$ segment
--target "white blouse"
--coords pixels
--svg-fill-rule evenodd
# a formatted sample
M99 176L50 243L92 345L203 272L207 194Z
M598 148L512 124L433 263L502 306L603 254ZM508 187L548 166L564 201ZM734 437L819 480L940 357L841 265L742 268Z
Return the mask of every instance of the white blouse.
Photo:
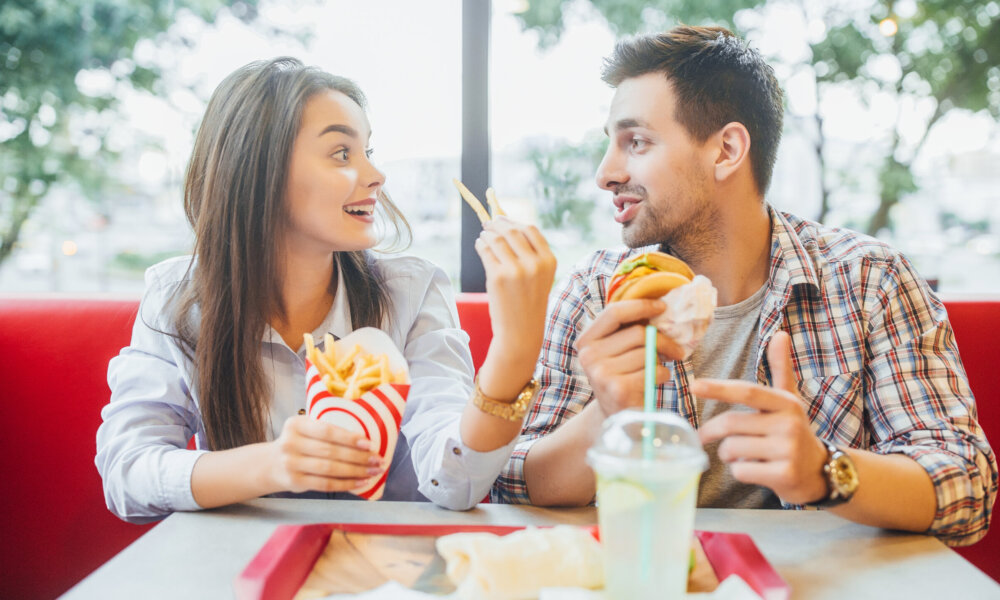
M133 522L149 522L175 511L200 510L191 493L191 475L195 461L208 449L197 393L193 388L194 368L174 338L164 333L176 330L166 306L172 294L183 283L190 256L166 260L147 270L145 291L133 330L131 344L109 363L108 381L112 392L110 403L102 410L103 423L97 433L96 465L102 477L107 505L120 518ZM411 384L399 438L384 491L383 500L431 501L453 510L467 510L483 499L508 459L516 442L489 452L477 452L464 445L459 432L460 417L473 389L473 369L467 334L459 327L452 288L443 271L423 259L399 255L375 258L387 282L392 314L383 328L401 350L408 362ZM290 349L270 326L261 341L262 360L271 384L269 441L279 436L284 421L305 407L305 348ZM350 312L341 274L332 308L313 336L319 342L328 331L339 339L352 331ZM349 493L310 493L293 496L335 498L357 498ZM187 444L193 434L197 449L188 451Z

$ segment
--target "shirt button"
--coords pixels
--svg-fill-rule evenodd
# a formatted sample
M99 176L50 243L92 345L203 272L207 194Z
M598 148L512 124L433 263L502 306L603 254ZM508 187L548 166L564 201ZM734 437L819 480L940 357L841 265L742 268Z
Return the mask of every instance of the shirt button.
M461 456L462 452L460 448L458 447L454 447L452 450L453 454L457 456Z
M298 411L298 415L304 415L306 414L306 410L304 409L299 409Z
M438 486L439 484L438 480L432 478L431 483L434 486Z

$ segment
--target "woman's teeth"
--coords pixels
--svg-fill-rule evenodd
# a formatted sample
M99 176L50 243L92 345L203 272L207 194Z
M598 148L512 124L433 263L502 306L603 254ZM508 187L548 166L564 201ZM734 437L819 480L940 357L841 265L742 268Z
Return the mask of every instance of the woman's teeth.
M374 203L369 204L361 205L356 205L344 207L345 212L354 215L372 215L374 211L375 207Z

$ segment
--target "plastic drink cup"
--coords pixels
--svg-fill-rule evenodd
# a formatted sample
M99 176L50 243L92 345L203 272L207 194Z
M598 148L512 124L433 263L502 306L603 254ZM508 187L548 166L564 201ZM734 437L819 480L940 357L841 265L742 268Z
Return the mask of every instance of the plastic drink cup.
M597 475L597 500L605 573L605 591L608 597L616 599L664 599L683 598L686 594L698 483L708 461L695 432L685 420L673 413L626 410L609 417L603 425L601 436L588 452L588 462Z

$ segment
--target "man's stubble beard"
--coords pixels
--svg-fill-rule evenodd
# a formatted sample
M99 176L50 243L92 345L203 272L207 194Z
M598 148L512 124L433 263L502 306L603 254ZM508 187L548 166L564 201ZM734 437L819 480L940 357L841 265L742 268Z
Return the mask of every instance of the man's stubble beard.
M675 215L679 207L677 202L667 199L662 199L654 205L647 195L643 214L622 228L622 241L630 248L658 245L665 247L672 254L688 262L696 262L713 252L721 240L721 236L718 230L720 220L717 206L703 198L692 199L683 209L689 214L683 215Z

